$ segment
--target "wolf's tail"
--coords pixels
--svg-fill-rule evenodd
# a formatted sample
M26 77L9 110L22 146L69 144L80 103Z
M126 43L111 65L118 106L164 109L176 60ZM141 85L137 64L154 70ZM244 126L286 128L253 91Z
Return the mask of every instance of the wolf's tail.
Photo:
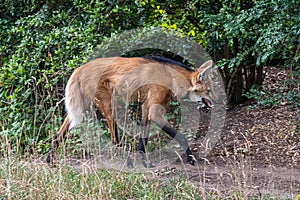
M82 122L84 113L90 106L93 100L94 94L88 95L86 94L88 93L83 93L81 86L79 75L80 68L79 68L74 71L67 84L66 89L65 105L69 118L70 122L69 129L73 128L81 122Z
M89 109L95 97L97 85L101 77L106 70L110 65L117 58L111 57L113 58L106 58L96 59L85 64L75 70L69 80L66 87L66 96L65 103L69 118L70 122L69 129L73 128L81 122L82 122L84 113Z

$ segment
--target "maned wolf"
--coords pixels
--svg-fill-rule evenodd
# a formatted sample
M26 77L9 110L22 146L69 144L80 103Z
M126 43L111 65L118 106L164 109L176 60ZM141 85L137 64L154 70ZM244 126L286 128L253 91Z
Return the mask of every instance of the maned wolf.
M65 102L67 115L60 129L53 139L53 146L47 158L47 162L52 162L55 149L64 137L67 130L72 128L82 121L84 112L89 109L92 102L107 120L113 144L119 144L119 139L116 121L113 116L112 101L113 96L116 92L125 102L137 101L142 102L142 114L140 138L136 149L141 153L143 165L148 168L149 166L146 162L145 151L145 147L147 143L150 123L152 121L156 124L166 133L180 144L184 151L186 156L187 162L194 165L195 161L186 138L180 133L175 130L165 119L165 109L174 95L178 100L188 96L191 101L200 102L210 109L213 105L211 99L212 84L208 75L214 63L210 60L206 62L196 70L192 71L186 66L182 64L166 58L155 56L147 56L143 57L126 58L122 57L100 58L91 61L79 67L74 71L67 84Z

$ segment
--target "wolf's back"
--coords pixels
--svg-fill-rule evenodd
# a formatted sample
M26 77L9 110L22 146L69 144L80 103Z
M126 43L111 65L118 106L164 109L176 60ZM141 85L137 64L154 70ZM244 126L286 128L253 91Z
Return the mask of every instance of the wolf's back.
M86 110L88 110L92 103L95 96L96 88L100 78L103 73L106 69L116 58L100 58L89 62L76 69L71 76L66 86L65 103L66 108L70 122L69 130L74 127L83 120L83 115Z

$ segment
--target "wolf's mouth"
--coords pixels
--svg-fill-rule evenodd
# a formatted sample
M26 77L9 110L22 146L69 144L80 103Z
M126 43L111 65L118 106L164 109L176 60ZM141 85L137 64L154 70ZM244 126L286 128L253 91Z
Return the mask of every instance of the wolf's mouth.
M212 108L213 106L212 102L208 99L203 97L202 98L202 103L208 108Z

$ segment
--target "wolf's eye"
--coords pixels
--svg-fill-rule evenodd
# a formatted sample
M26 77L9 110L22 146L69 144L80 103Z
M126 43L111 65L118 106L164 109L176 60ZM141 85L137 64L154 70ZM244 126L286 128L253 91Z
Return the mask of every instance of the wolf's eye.
M202 81L202 77L201 72L198 76L198 80L201 81Z

